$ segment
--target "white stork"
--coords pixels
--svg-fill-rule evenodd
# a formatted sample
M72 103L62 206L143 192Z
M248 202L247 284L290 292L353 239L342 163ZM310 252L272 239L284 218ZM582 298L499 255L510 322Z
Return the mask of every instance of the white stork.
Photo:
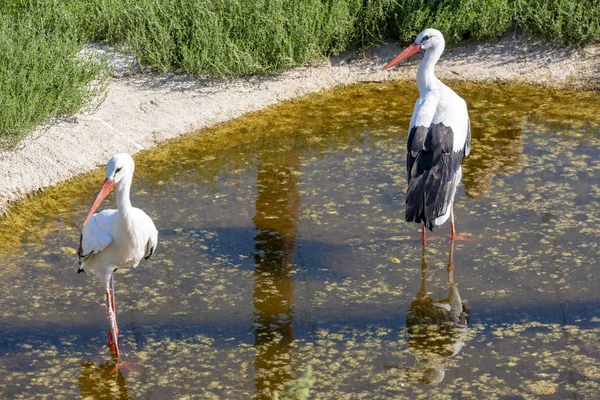
M461 160L469 154L471 137L470 124L465 101L435 76L434 67L444 50L445 42L441 32L434 29L426 29L417 36L416 40L391 61L383 67L384 71L421 50L425 50L425 55L417 70L417 83L420 96L416 103L410 123L407 147L407 160L408 186L406 198L406 220L422 224L422 238L425 242L425 227L431 230L451 218L451 240L457 239L454 226L453 203L457 187L462 177Z
M130 200L130 190L134 169L134 160L127 154L121 153L111 158L106 167L106 178L84 221L82 231L78 253L78 272L91 271L100 281L104 286L106 293L108 318L110 325L108 344L119 358L118 340L118 327L116 321L116 311L114 291L114 272L119 268L137 267L142 258L148 259L156 249L158 233L152 220L145 212L132 206ZM116 185L117 195L117 210L106 210L93 214L100 204Z

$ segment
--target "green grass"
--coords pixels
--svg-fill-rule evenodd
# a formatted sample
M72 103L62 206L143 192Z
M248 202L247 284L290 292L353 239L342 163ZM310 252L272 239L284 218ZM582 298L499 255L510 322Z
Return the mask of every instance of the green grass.
M435 27L442 31L451 45L465 41L492 38L516 28L555 43L577 46L600 40L600 8L595 0L0 0L0 143L11 143L45 121L76 112L98 93L105 81L91 87L88 83L99 76L104 64L76 56L88 41L107 42L133 52L144 67L197 75L225 76L275 72L347 50L380 43L385 39L408 43L425 27Z
M91 103L92 98L103 91L106 81L102 72L104 68L102 61L92 60L76 56L81 45L76 41L59 33L44 34L39 32L30 19L10 18L0 18L0 146L9 147L15 144L18 140L41 124L61 116L72 114Z

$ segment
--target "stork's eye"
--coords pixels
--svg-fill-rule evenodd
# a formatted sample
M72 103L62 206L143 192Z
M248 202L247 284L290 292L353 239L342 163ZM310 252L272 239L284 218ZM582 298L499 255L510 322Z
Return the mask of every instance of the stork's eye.
M423 41L425 41L431 38L431 36L427 35L425 35L422 40Z
M121 171L122 167L120 167L115 170L115 174L119 173Z

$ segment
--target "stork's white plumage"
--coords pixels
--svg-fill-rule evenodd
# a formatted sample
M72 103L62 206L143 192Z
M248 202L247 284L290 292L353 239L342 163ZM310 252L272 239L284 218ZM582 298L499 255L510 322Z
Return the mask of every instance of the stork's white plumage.
M106 179L84 221L78 253L78 272L89 271L93 273L105 287L107 299L107 311L110 324L109 339L109 347L113 348L118 359L119 353L117 338L118 334L118 328L116 322L116 310L114 294L114 272L119 268L137 267L142 258L149 258L156 249L158 233L152 220L145 212L132 206L130 200L130 191L134 170L134 160L127 154L121 153L111 158L106 167ZM94 214L99 205L115 186L117 194L117 210L105 210Z
M442 33L434 29L427 29L418 35L417 39L382 69L388 69L421 50L425 50L425 55L417 70L417 83L420 96L416 103L410 123L407 147L407 160L408 186L406 198L406 220L423 224L423 240L425 226L431 230L447 221L451 217L452 240L456 238L453 213L453 203L457 187L462 177L461 160L469 154L471 137L469 118L465 101L435 76L434 67L444 49L445 43Z

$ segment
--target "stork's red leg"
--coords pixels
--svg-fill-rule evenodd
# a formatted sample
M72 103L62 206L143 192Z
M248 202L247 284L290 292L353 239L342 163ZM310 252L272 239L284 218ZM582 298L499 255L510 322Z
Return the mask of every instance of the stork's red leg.
M451 225L451 240L452 242L457 241L472 242L475 240L474 239L465 234L459 235L456 234L455 226L454 222L453 203L453 201L450 205Z
M137 362L133 362L121 361L119 359L109 371L109 375L117 374L120 370L124 370L128 372L130 372L134 371L139 373L141 372L140 368L136 368L141 365Z
M112 275L111 273L110 283L111 287L110 289L111 291L112 307L113 311L115 314L116 317L116 307L115 303L114 286L114 271Z
M107 313L107 317L109 320L109 325L110 323L110 310L112 309L111 302L111 296L109 290L107 289L106 295ZM112 331L113 330L109 329L108 334L108 347L111 348L113 347L113 342Z
M108 346L114 350L116 358L119 359L118 338L118 328L116 322L116 315L114 311L116 309L113 303L114 299L113 294L111 294L111 288L113 285L109 282L106 289L107 299L107 308L108 318L110 326L109 335ZM112 273L110 280L112 283L113 277Z
M454 241L456 237L455 227L454 220L453 207L453 203L452 201L450 205L451 223L451 241Z
M115 324L114 328L115 332L115 336L118 337L118 329L116 316L116 302L115 298L114 281L114 270L111 276L110 282L111 284L112 304L113 314L114 312Z
M425 243L429 241L439 239L439 237L435 236L426 236L425 231L426 228L425 227L423 223L422 226L422 230L420 238L421 243ZM414 241L416 241L420 239L418 238L412 238L409 240Z

